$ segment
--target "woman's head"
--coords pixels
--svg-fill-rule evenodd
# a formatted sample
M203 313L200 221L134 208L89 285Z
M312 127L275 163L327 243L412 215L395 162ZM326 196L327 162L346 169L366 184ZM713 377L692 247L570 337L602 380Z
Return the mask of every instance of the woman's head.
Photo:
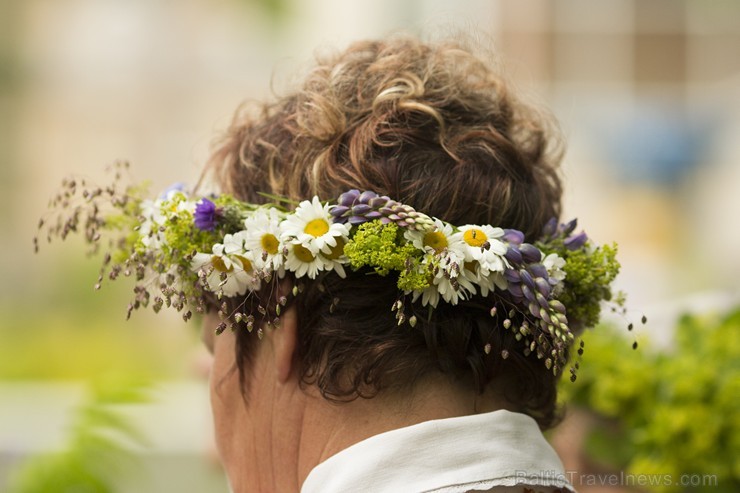
M410 38L395 38L384 41L356 43L341 54L321 59L299 89L268 104L258 113L239 112L212 157L211 168L223 191L253 203L266 202L260 191L302 201L315 195L328 200L349 189L371 190L391 197L429 215L454 224L489 224L523 231L529 239L538 237L548 219L559 216L561 188L557 172L560 156L560 141L549 118L517 101L500 75L457 43L425 44ZM307 385L316 385L326 398L343 400L412 388L420 378L441 372L479 392L494 390L512 408L532 415L545 428L555 421L555 378L533 354L525 358L513 333L500 328L500 320L490 317L491 304L478 296L454 306L442 303L433 311L411 304L407 309L419 322L413 327L399 327L391 307L399 295L395 277L371 275L362 270L349 273L344 280L332 272L315 280L299 279L301 294L293 299L298 321L297 359L301 377ZM241 371L248 365L258 343L253 334L237 332L236 350Z

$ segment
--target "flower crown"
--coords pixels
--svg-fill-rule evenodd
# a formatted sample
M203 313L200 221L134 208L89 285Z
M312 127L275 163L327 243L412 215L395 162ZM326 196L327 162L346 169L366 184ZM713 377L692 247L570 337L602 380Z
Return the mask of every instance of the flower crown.
M242 202L228 194L196 198L177 185L155 200L144 198L143 188L129 187L117 192L118 171L113 187L84 189L82 205L71 205L79 189L75 180L64 181L63 190L52 202L52 206L71 210L71 214L47 229L48 239L84 229L86 239L97 251L103 229L118 231L105 255L96 290L106 274L113 281L121 274L136 277L135 297L128 308L128 316L136 308L151 306L156 313L165 305L175 307L187 321L194 311L205 312L207 299L246 298L268 284L291 273L293 277L314 279L330 271L343 278L351 271L364 270L383 276L396 275L399 295L392 307L399 325L416 326L416 315L407 316L406 303L420 304L432 311L441 302L456 305L477 296L490 301L491 313L502 329L514 331L516 339L526 341L525 354L535 353L556 375L567 365L568 351L580 329L597 324L603 300L611 300L623 307L623 295L613 296L611 284L621 267L616 259L616 245L595 246L583 232L575 233L577 221L559 225L555 219L548 222L540 237L528 243L521 231L488 225L469 224L456 226L418 211L410 206L370 191L349 190L332 203L315 196L289 209L290 201L266 194L273 204L259 205ZM224 302L219 313L235 328L242 323L251 331L255 325L254 316L239 309L229 310ZM281 296L275 309L278 316L287 299ZM222 332L228 325L222 321L216 332ZM298 283L291 294L298 295Z

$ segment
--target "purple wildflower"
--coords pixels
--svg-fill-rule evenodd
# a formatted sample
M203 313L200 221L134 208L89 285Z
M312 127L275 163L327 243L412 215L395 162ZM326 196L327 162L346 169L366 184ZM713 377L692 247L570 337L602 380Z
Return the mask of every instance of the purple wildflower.
M582 231L581 233L574 235L570 236L564 240L564 244L567 249L572 251L577 250L581 248L585 245L588 240L588 237L585 232Z
M521 264L523 261L522 255L517 246L511 244L507 246L507 251L504 257L511 263L517 265Z
M203 198L197 203L194 215L195 226L203 231L212 231L215 227L219 217L222 215L222 210L216 206L213 202L206 198Z
M504 229L505 233L503 237L504 240L509 243L517 246L522 244L524 240L524 234L520 231L513 229Z
M558 225L557 218L553 217L546 223L543 229L542 234L542 239L550 239L555 237L558 232Z
M374 220L379 220L384 224L394 223L401 227L418 231L430 231L435 228L433 220L426 215L416 211L411 207L391 199L387 195L380 196L372 191L361 191L353 189L340 195L336 205L331 208L330 213L334 218L333 222L342 224L348 222L352 225L357 225Z
M574 219L573 219L567 223L561 225L559 229L562 235L567 236L569 235L576 229L577 225L577 218L576 218Z
M528 263L535 263L539 262L542 258L542 254L539 249L532 245L528 243L523 243L518 247L524 261Z
M558 239L562 239L565 248L571 251L577 250L583 247L588 242L588 237L585 232L574 234L573 233L577 226L577 218L566 223L558 225L556 218L551 218L544 227L542 233L541 241L548 242Z

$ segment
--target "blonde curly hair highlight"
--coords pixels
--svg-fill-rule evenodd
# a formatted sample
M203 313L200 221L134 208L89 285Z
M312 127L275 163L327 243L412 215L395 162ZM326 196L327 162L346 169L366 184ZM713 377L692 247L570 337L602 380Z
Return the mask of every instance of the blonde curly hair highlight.
M554 122L547 115L518 101L508 90L508 84L483 61L455 41L429 45L407 36L355 44L342 53L321 58L298 91L263 106L259 115L247 110L239 111L210 161L223 189L243 199L262 202L256 191L267 191L297 200L316 195L329 201L350 188L373 190L452 223L479 223L519 229L530 235L538 234L548 218L559 216L561 187L557 169L561 156L560 139Z

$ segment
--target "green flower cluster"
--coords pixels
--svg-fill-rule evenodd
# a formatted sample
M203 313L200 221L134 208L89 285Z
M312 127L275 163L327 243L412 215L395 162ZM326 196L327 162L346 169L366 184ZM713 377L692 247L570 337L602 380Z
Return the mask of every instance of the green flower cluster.
M422 252L404 239L402 232L395 223L384 224L379 220L374 220L360 225L344 247L344 253L348 258L353 269L357 269L368 266L373 268L378 275L387 276L391 270L400 272L398 286L403 291L422 290L430 285L428 275L420 265L421 256Z
M195 223L191 205L187 196L182 193L175 193L167 200L163 200L159 206L159 211L166 219L166 227L162 227L160 231L154 231L155 236L161 234L165 247L158 251L160 263L169 266L179 266L189 269L190 265L189 255L195 251L204 252L210 252L214 244L218 243L227 234L237 231L243 227L243 221L247 211L245 204L228 195L222 195L213 199L214 204L221 211L219 220L214 230L206 231L198 228ZM141 199L135 205L134 212L123 210L122 219L133 221L136 228L132 228L130 224L121 224L124 231L134 229L131 239L127 244L129 248L126 253L130 254L131 248L138 253L145 253L152 250L144 244L143 237L139 234ZM156 223L153 227L159 227Z
M569 320L578 321L579 325L585 327L595 326L599 321L602 301L613 301L618 304L623 303L623 298L614 296L611 289L611 284L619 272L621 266L616 258L617 252L617 244L594 247L588 245L584 248L570 250L564 247L551 250L553 245L541 244L541 248L548 253L556 253L565 260L564 271L566 275L564 282L564 288L558 299L567 307L567 315Z
M185 267L190 267L186 256L194 251L210 252L214 243L219 241L214 231L203 231L195 226L192 212L188 210L177 210L180 204L186 202L186 196L177 193L173 199L162 204L162 212L167 216L167 226L162 233L167 247L161 251L168 265L181 265Z

